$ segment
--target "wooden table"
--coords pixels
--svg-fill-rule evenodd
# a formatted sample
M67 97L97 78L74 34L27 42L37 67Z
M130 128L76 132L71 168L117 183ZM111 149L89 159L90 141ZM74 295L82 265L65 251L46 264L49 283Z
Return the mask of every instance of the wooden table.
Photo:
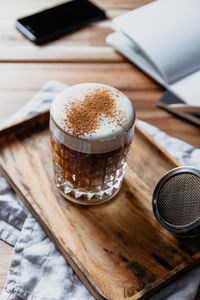
M20 34L14 27L14 23L15 19L54 5L60 2L56 0L2 0L0 4L0 72L1 76L0 85L0 122L3 122L31 98L40 88L46 81L52 79L59 80L69 85L82 82L98 82L105 83L118 88L127 94L134 102L137 113L137 117L150 123L158 127L174 137L182 139L196 147L200 147L199 129L163 111L156 108L156 103L163 93L163 89L156 83L134 66L105 43L105 37L112 31L110 27L110 19L115 16L121 14L150 2L150 0L95 0L94 2L106 10L109 20L96 23L76 32L44 46L39 47L31 43ZM0 292L2 291L6 278L13 250L13 248L0 240Z

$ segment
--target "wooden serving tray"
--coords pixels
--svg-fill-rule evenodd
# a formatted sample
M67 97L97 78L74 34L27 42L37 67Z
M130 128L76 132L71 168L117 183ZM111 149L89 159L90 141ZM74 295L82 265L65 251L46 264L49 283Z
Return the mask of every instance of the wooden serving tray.
M122 188L115 198L105 204L87 207L74 204L67 201L58 193L54 185L48 129L49 113L47 112L6 129L0 131L0 170L31 212L36 218L72 267L95 297L97 299L109 299L116 300L145 298L174 278L183 271L195 264L200 258L200 243L196 240L182 240L175 237L160 226L153 216L151 205L152 193L155 185L164 173L179 165L176 161L137 126L129 156L125 177Z

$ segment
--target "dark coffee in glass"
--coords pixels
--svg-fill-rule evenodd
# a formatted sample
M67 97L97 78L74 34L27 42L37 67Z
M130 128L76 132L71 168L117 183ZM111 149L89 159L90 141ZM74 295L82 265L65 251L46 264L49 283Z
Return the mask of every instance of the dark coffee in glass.
M89 83L76 85L65 90L56 97L51 106L50 121L50 130L55 180L56 185L60 193L68 199L74 202L87 205L97 204L102 203L114 197L120 189L124 173L127 158L134 131L134 127L135 115L133 106L130 100L122 93L116 89L105 85Z

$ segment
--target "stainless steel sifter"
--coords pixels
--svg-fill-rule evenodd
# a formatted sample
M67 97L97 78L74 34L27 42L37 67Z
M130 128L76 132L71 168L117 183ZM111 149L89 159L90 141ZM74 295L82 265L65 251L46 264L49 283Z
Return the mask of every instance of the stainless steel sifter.
M200 234L200 170L196 169L192 167L179 167L172 170L163 176L156 186L153 195L153 211L155 216L161 225L173 233L180 236L187 237L192 237Z

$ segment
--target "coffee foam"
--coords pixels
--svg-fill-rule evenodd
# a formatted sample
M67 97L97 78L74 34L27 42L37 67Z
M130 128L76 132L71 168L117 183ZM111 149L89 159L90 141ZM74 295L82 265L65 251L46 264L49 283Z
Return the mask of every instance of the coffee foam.
M66 89L57 96L52 103L50 111L51 117L51 129L58 140L67 146L77 151L89 153L100 153L115 150L132 139L133 131L131 128L134 122L135 115L133 106L128 97L116 89L103 84L91 83L84 84L79 84ZM101 118L100 127L90 134L85 134L78 137L74 137L67 125L66 118L66 107L70 108L70 102L72 99L78 103L84 99L84 95L100 88L108 90L112 95L112 97L116 104L116 109L119 114L123 112L123 117L120 123L115 121L116 119Z

